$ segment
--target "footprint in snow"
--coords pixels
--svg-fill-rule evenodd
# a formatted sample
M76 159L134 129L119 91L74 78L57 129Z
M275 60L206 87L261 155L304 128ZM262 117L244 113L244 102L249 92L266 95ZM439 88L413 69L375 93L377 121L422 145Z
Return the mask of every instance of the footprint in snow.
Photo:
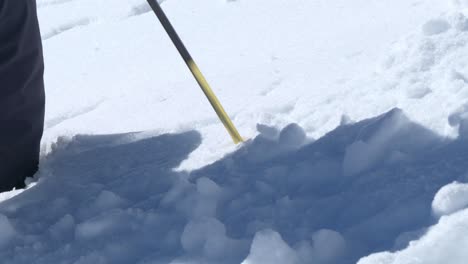
M91 19L89 18L83 18L81 19L62 24L57 27L56 27L49 31L42 34L42 40L46 40L54 37L70 30L74 29L78 27L89 25L91 23Z

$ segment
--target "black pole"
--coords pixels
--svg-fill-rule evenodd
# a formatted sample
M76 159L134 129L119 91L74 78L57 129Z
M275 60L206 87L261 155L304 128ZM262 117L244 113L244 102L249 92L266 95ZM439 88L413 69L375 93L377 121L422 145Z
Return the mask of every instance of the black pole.
M232 122L219 101L206 80L198 67L194 61L180 38L168 19L157 0L147 0L148 4L149 4L159 20L182 57L198 83L221 121L228 131L233 140L235 144L242 142L243 140L239 133Z

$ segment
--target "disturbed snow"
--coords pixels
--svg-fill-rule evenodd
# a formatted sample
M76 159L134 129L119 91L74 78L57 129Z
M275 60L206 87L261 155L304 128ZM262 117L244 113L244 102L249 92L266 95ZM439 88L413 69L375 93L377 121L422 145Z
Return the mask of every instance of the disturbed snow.
M238 148L230 147L228 139L170 45L143 1L38 0L48 70L46 76L48 106L41 169L27 189L0 194L0 257L4 263L143 263L342 264L353 263L372 264L465 263L468 232L468 164L468 104L468 20L464 14L465 1L451 1L451 10L439 1L385 1L377 3L366 0L351 4L347 1L235 1L226 2L170 0L163 5L199 59L243 134L251 139Z

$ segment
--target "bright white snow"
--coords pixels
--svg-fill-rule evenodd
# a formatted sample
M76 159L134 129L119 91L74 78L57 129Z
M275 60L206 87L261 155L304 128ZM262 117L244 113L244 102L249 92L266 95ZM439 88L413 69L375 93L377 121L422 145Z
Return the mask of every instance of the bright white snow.
M429 230L427 234L419 240L411 243L409 247L403 251L392 254L388 253L384 253L376 254L361 260L357 264L415 264L419 263L432 264L446 263L455 264L464 264L468 258L468 252L466 249L468 246L468 236L467 238L468 228L467 224L468 218L468 210L457 213L450 217L444 218L435 226Z
M468 185L455 182L454 183L447 185L440 189L434 198L432 205L432 209L435 216L440 217L444 215L448 215L458 211L462 209L468 208Z

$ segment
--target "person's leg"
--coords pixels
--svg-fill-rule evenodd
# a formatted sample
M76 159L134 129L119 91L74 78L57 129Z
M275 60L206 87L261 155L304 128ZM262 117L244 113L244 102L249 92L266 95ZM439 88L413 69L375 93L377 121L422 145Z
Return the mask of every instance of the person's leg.
M44 93L43 74L44 69L41 40L37 18L35 0L0 0L0 192L10 190L15 187L19 188L24 186L24 179L35 174L38 165L40 144L43 131L45 97Z

